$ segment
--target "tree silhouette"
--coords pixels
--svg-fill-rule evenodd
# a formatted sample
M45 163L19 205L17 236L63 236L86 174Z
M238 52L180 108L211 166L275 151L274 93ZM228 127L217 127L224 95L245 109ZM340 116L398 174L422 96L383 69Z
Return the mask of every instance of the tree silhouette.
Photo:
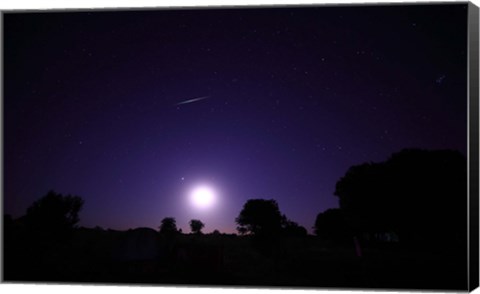
M199 234L203 233L201 231L204 227L205 226L204 223L199 220L193 219L192 219L189 224L191 229L192 233Z
M280 232L282 223L282 215L279 210L278 204L275 200L253 199L249 199L244 205L239 215L236 219L236 223L239 225L237 229L241 234L244 232L249 232L255 235L275 235Z
M351 240L349 232L350 230L347 224L342 209L330 209L318 214L316 218L315 224L313 228L315 234L323 239L338 242L343 242L349 240Z
M381 232L393 232L398 236L401 243L411 247L431 250L466 251L461 249L466 246L467 228L466 212L467 208L467 168L466 159L460 152L448 150L431 151L415 149L406 149L392 155L386 162L378 163L370 163L351 167L343 178L337 182L335 193L340 199L340 206L351 226L358 232L376 233Z
M242 236L248 233L248 231L246 227L242 226L239 226L236 228L240 235L242 235Z
M175 218L171 217L164 217L166 218L162 219L161 224L159 228L159 232L162 234L167 235L173 235L177 233L178 232Z
M49 191L46 195L32 204L27 210L27 212L24 218L28 229L34 232L39 232L50 235L49 237L60 237L72 230L80 220L78 215L84 203L83 199L77 196L68 195L64 196L53 191Z

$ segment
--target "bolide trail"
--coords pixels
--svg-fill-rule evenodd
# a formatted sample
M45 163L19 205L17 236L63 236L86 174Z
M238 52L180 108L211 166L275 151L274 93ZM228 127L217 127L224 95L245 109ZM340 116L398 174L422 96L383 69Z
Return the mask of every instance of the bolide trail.
M206 99L207 99L211 96L204 96L196 98L183 101L176 104L177 105L179 105L191 103Z

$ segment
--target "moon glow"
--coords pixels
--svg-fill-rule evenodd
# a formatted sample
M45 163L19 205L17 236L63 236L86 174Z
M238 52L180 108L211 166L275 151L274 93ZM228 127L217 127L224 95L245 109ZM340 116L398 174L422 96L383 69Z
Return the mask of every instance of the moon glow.
M207 186L200 186L193 189L190 196L191 203L197 208L202 209L206 209L211 207L215 204L216 200L216 196L215 193L213 189Z

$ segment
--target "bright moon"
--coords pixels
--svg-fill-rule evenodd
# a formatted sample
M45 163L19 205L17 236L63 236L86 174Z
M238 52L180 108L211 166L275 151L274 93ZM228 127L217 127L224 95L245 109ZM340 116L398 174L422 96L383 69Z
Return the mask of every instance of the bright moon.
M191 199L192 203L195 207L203 209L211 207L215 202L215 195L214 190L210 188L205 186L201 186L194 189L193 190L191 194Z

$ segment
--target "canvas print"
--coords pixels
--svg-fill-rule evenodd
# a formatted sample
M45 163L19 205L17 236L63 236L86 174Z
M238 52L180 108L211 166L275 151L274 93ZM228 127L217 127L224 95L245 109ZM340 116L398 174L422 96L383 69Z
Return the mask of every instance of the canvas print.
M370 5L152 9L3 12L3 161L3 279L7 282L32 282L140 285L194 285L307 288L467 290L467 240L468 10L473 8L466 3L420 5Z

